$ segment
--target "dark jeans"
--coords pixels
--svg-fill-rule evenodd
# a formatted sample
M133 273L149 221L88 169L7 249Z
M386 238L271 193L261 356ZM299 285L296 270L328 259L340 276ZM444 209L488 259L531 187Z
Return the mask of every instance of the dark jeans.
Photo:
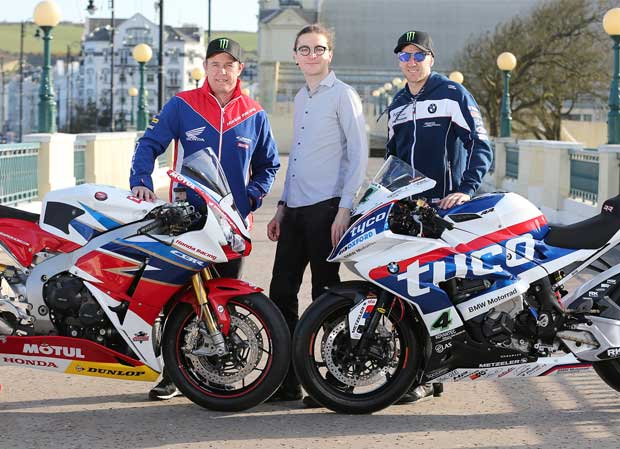
M325 261L332 250L331 237L331 226L338 211L339 197L328 200L308 206L293 208L286 207L283 219L280 225L280 236L278 241L270 288L270 297L276 304L282 312L292 335L299 318L299 302L298 295L306 266L310 264L312 279L312 301L321 295L327 287L340 281L339 274L339 263L332 263ZM283 387L288 390L298 388L298 383L291 366Z

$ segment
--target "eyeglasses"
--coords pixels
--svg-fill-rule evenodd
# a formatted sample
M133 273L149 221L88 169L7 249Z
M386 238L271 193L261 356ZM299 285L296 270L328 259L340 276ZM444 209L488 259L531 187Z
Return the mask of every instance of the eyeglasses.
M399 52L398 55L398 59L402 62L408 62L413 55L413 59L417 62L421 62L425 60L427 55L432 53L429 52L425 52L422 51L413 53L405 52Z
M295 51L299 54L303 56L308 56L312 53L317 56L322 56L328 49L328 47L322 46L318 45L320 46L315 46L313 50L308 46L301 46L295 49Z

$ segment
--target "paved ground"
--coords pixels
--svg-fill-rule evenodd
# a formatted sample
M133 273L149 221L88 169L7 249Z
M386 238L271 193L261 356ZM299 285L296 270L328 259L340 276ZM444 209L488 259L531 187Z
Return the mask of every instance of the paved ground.
M237 449L278 448L427 448L618 448L620 444L620 395L609 388L592 372L528 380L446 384L444 396L413 405L395 406L371 416L342 416L323 409L305 410L300 404L278 405L262 405L246 413L228 414L203 410L182 397L156 404L145 400L150 384L67 376L26 369L0 367L0 449L54 448L233 448ZM258 285L268 287L275 245L266 239L266 225L273 213L284 178L280 174L275 191L267 200L257 218L253 235L254 251L246 265L245 277ZM303 298L310 297L307 278L302 291ZM369 172L373 172L381 162L373 159Z

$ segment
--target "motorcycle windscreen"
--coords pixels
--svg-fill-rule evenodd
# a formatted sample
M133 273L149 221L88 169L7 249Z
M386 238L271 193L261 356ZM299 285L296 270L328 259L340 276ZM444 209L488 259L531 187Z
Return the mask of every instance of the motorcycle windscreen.
M368 186L360 188L360 193L354 202L352 215L362 215L385 203L394 201L415 195L419 195L424 192L431 189L435 186L436 182L398 158L390 156L384 163Z

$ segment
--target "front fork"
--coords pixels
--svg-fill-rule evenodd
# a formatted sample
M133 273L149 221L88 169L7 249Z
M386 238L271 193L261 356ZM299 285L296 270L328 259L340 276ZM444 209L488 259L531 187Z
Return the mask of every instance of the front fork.
M199 329L207 343L200 348L194 350L192 353L199 356L211 356L215 355L222 356L228 352L223 335L216 322L210 308L207 293L203 285L214 278L208 266L192 276L192 283L196 297L200 307L200 317L201 321L206 326L205 330L201 325Z
M371 313L371 316L368 325L366 326L358 343L353 345L355 354L358 355L364 353L368 344L376 329L382 317L389 314L394 303L395 299L394 295L386 291L381 290L377 299L376 305Z

